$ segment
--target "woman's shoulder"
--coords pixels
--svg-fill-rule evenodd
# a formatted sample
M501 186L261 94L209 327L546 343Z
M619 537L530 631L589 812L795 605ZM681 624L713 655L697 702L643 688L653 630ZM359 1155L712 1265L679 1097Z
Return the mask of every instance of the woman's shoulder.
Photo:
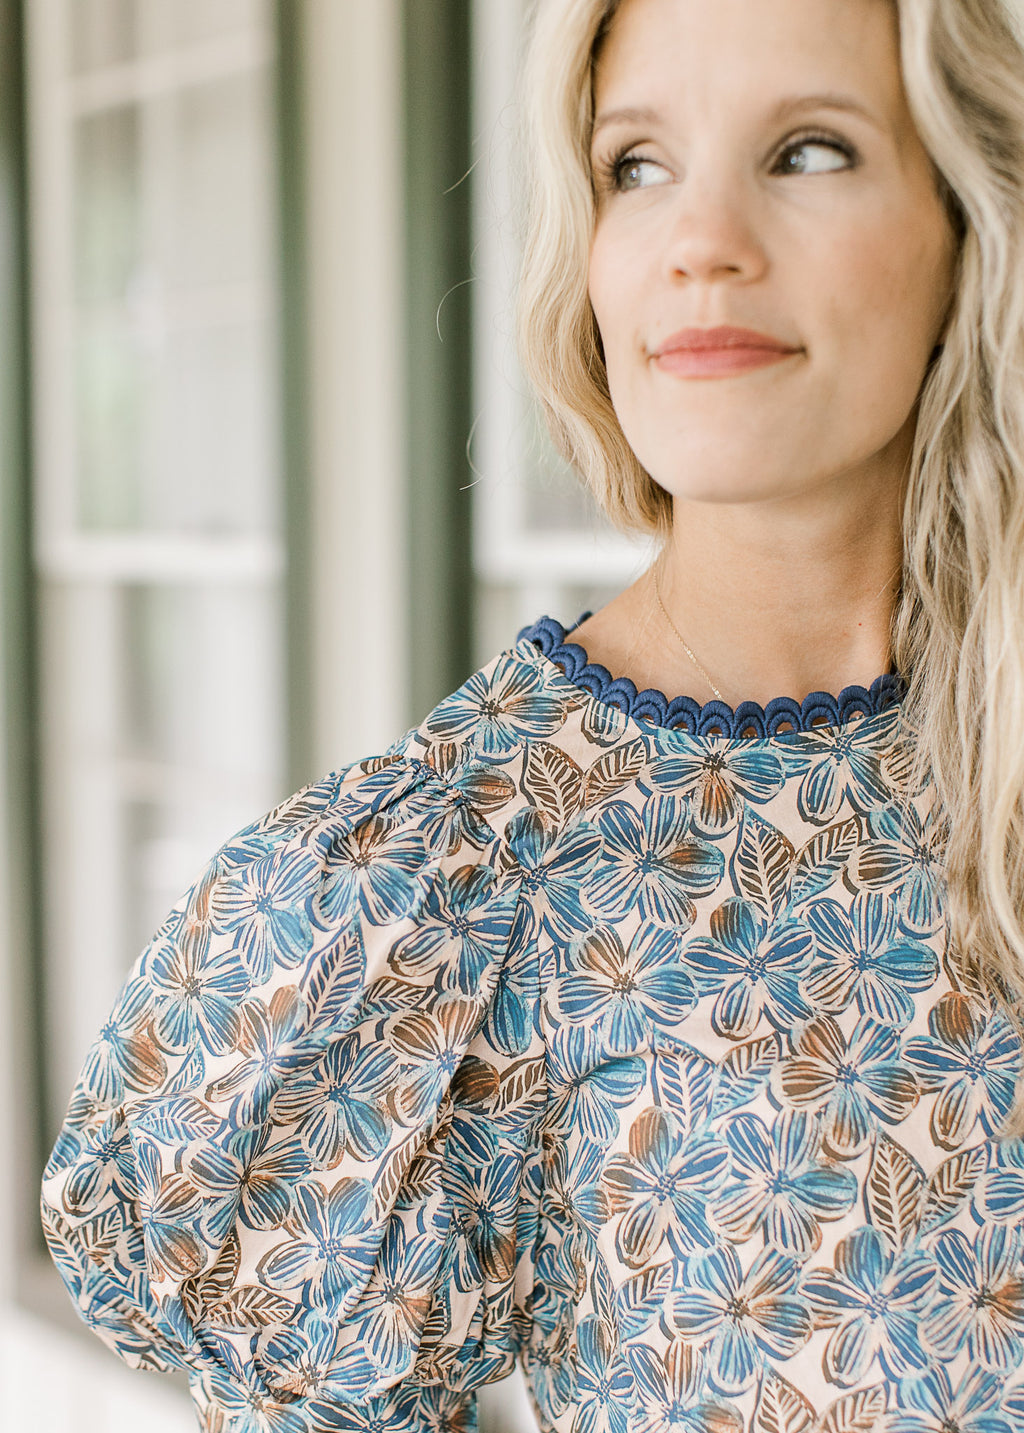
M585 813L625 783L657 752L629 718L576 685L538 643L523 637L476 672L390 747L311 782L225 842L190 897L191 912L218 911L227 904L270 926L276 913L308 907L324 912L358 909L369 921L382 924L411 913L440 874L484 867L507 882L527 849L532 854L541 824L548 840L556 828L574 827Z
M531 643L522 641L481 668L387 749L333 771L304 786L225 841L188 894L171 913L158 935L178 938L182 924L235 938L241 924L253 937L254 978L289 951L271 950L300 926L330 926L333 918L358 915L373 924L387 924L413 914L440 877L482 866L505 879L516 865L513 834L517 816L541 803L553 811L552 800L538 800L537 759L551 766L568 731L573 689ZM560 760L572 768L573 758L563 751Z

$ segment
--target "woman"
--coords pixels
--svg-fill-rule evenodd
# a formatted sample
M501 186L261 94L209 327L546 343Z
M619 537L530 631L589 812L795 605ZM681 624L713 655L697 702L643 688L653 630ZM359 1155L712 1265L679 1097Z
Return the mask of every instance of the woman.
M1024 646L1023 365L1024 53L1000 0L541 0L529 75L534 205L523 286L524 354L559 441L615 520L664 538L652 571L572 634L544 620L382 757L311 787L229 843L143 955L89 1058L45 1180L47 1230L64 1278L99 1334L133 1364L187 1368L203 1427L240 1433L470 1428L475 1390L524 1360L542 1429L581 1433L757 1433L778 1430L1011 1433L1024 1427L1024 1145L1013 1137L1020 1044Z

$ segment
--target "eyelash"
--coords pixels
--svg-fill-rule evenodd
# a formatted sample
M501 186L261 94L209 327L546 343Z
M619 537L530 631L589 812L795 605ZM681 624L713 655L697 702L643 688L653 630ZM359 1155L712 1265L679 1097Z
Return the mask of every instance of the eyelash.
M602 189L622 192L623 173L629 167L644 163L657 162L645 158L632 144L614 153L610 158L599 160L595 166L595 176ZM852 146L834 136L817 132L810 132L790 138L781 148L773 164L772 173L778 172L778 166L786 155L805 146L816 144L832 149L845 157L852 169L859 163L859 156Z
M850 144L831 135L815 132L810 132L792 138L785 143L779 151L773 168L773 172L786 154L809 145L818 145L831 149L844 156L852 169L859 163L859 156Z

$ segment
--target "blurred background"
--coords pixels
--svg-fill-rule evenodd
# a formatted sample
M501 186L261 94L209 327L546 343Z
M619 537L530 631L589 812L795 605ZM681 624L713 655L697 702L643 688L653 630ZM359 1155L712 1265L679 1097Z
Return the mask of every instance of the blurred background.
M38 1176L83 1056L137 951L216 846L307 779L383 747L543 611L568 621L631 578L638 551L603 529L549 450L515 368L511 318L524 174L515 166L516 76L527 0L0 0L0 1084L0 1422L17 1433L182 1433L194 1425L180 1386L125 1370L78 1323L43 1250L36 1215ZM483 1400L484 1433L531 1430L521 1390L509 1384Z

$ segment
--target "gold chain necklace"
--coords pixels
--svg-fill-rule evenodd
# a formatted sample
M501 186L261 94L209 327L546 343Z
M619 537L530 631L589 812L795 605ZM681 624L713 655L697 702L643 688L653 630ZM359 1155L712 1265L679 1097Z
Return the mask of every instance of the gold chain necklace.
M669 615L661 595L659 574L657 564L653 569L654 584L656 600L662 614L670 629L681 645L689 659L707 683L717 700L724 702L724 698L707 672L681 634Z

